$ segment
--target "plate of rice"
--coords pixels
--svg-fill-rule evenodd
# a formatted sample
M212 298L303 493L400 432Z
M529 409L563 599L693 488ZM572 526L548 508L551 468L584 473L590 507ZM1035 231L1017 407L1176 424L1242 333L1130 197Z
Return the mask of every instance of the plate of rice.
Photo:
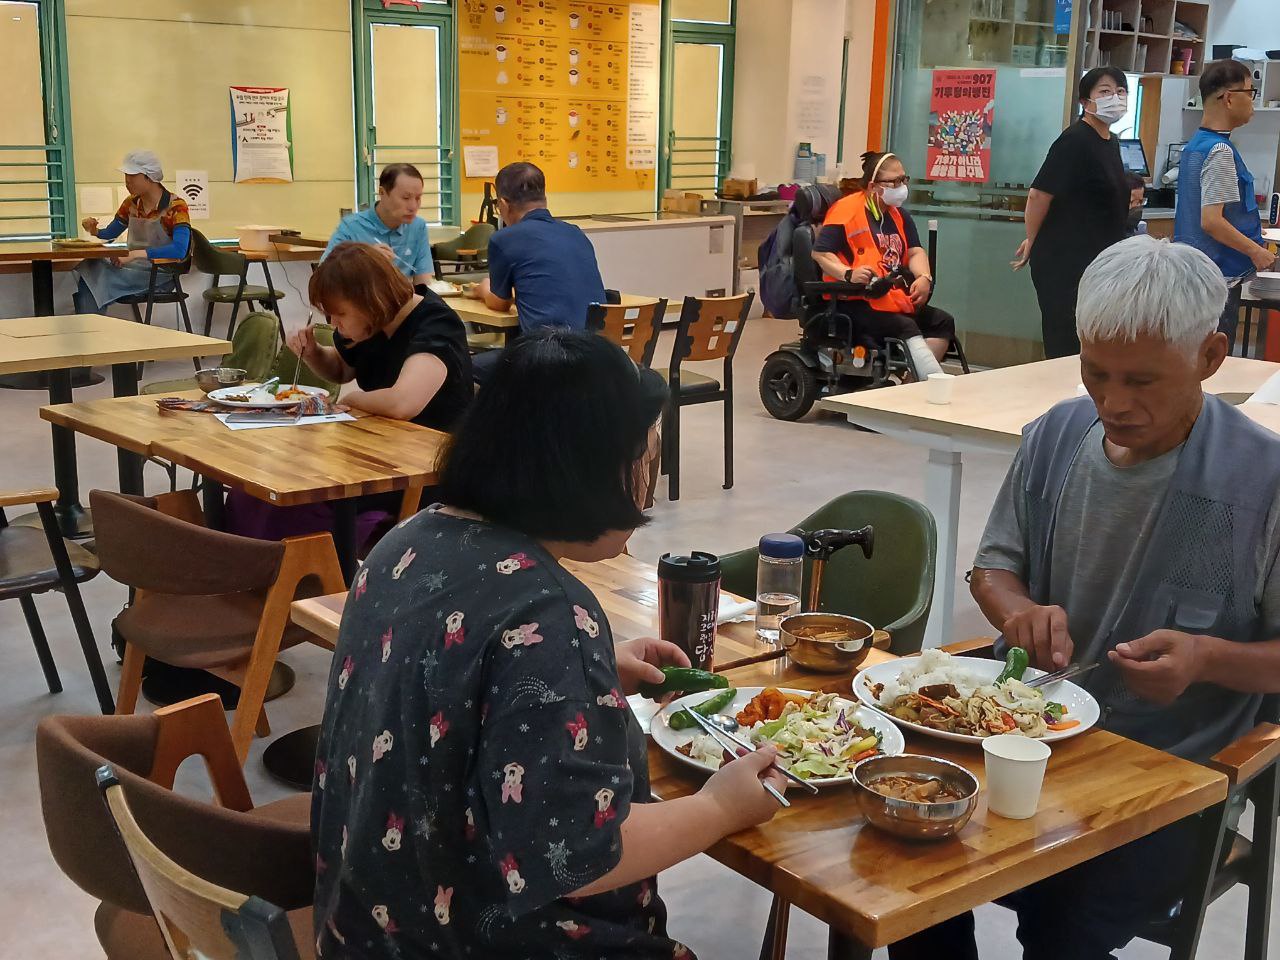
M914 656L877 664L858 672L852 684L856 699L903 727L943 739L974 743L998 734L1014 734L1052 742L1076 736L1094 726L1100 718L1100 707L1091 694L1071 681L1058 681L1045 688L1028 687L1026 682L1045 674L1028 666L1020 678L1012 677L997 681L1007 666L1002 661L954 656L932 648Z

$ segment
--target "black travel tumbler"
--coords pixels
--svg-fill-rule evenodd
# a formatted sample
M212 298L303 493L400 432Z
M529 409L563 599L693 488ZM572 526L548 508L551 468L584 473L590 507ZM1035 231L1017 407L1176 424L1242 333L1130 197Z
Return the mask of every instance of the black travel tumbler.
M706 670L712 669L719 600L721 574L719 557L708 552L694 551L688 555L663 554L658 563L658 591L659 637L680 647L685 651L694 667Z

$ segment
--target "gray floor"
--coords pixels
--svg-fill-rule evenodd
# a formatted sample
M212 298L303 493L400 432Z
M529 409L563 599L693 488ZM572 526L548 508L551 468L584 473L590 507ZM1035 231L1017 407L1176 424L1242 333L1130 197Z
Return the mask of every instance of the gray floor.
M797 425L772 421L761 407L754 384L763 356L795 330L791 323L763 319L749 324L738 359L736 486L729 492L721 488L720 406L687 408L684 414L684 475L681 501L669 504L662 487L651 525L634 536L631 552L651 561L663 552L696 549L722 551L749 544L764 532L787 527L836 494L853 489L881 488L920 498L923 492L924 451L856 430L836 418L818 414ZM62 875L49 855L39 811L33 744L35 724L47 713L95 711L96 706L61 597L50 595L38 601L62 674L65 692L48 696L16 602L0 604L0 811L0 844L6 865L0 881L0 956L66 960L101 956L92 927L93 903ZM757 950L769 897L758 888L701 856L663 875L662 889L671 911L672 934L687 940L704 958L752 958ZM0 488L19 488L52 483L49 431L36 412L45 399L41 394L0 390L4 461ZM270 719L277 733L318 720L327 656L317 649L294 649L283 655L299 674L295 689L270 706ZM1007 460L992 455L967 458L960 535L961 567L967 566ZM1243 942L1244 898L1234 893L1212 908L1200 957L1239 958ZM94 440L78 442L82 496L96 486L116 488L115 450ZM1007 912L991 906L978 912L984 957L1009 958L1020 956ZM124 589L100 576L84 590L99 645L105 650L109 623L124 601ZM794 919L788 957L823 957L826 931L815 920L798 914ZM262 741L258 741L246 766L251 788L258 803L284 794L261 770ZM987 631L962 582L957 587L956 638ZM185 363L150 365L147 380L186 375ZM1126 960L1164 956L1166 951L1136 943L1122 953ZM147 467L148 490L161 490L167 479L157 468ZM109 395L106 384L77 391L78 400ZM198 771L184 771L183 787L202 790ZM119 669L109 656L108 673L114 685Z

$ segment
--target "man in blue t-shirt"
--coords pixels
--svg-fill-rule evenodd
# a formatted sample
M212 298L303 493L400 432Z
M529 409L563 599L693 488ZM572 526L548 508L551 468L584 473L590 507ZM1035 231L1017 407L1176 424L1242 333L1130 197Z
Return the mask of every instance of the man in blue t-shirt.
M406 163L394 163L385 167L380 174L377 201L367 209L350 214L342 219L333 234L322 258L326 257L339 243L351 241L374 245L382 253L415 285L426 284L434 279L435 270L430 251L430 241L426 222L418 215L425 189L423 176L414 165Z
M501 168L495 179L498 211L505 226L488 241L489 277L471 290L470 295L496 310L505 311L515 304L521 333L547 326L585 329L588 305L605 302L605 290L591 242L577 226L555 219L547 208L545 176L536 165L518 161ZM477 354L473 367L476 380L482 384L499 355L499 351Z

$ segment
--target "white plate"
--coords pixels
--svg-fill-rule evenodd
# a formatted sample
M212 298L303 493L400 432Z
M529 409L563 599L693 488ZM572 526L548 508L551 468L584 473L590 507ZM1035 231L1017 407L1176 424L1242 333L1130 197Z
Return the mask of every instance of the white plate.
M651 719L649 731L655 743L665 751L687 765L707 773L714 772L715 768L677 752L676 747L687 743L705 732L700 728L685 730L672 730L669 726L670 717L685 707L700 704L714 695L716 690L687 695L670 703ZM878 712L866 709L847 699L839 698L835 702L851 712L851 718L854 723L883 734L881 749L885 754L896 755L905 751L905 741L901 733ZM759 686L738 688L735 697L722 713L732 715L743 709L747 703L766 688ZM814 778L808 781L818 787L852 782L851 774L836 777ZM787 688L777 688L785 693L809 696L816 691ZM748 731L743 727L738 734L745 738Z
M871 692L870 685L896 679L900 672L911 664L911 657L877 664L864 669L854 677L853 691L858 700L904 728L947 740L979 744L984 738L973 735L955 733L933 729L913 722L894 717L878 704ZM1068 680L1051 684L1045 690L1046 700L1063 704L1066 709L1068 719L1078 720L1080 725L1064 731L1050 731L1041 739L1048 742L1064 740L1081 734L1096 724L1100 717L1100 706L1090 693ZM956 666L966 670L983 683L990 683L1004 670L1003 661L966 657L953 657ZM1029 667L1023 679L1028 681L1044 675L1045 671Z
M437 281L427 285L429 289L437 295L443 298L458 297L463 295L463 289L458 285L448 281Z
M251 395L258 385L241 384L243 385L222 388L209 392L208 398L230 408L279 408L295 406L300 402L297 398L283 400L269 399L245 401L225 399L229 396ZM313 396L328 396L328 390L322 387L298 385L297 389Z

